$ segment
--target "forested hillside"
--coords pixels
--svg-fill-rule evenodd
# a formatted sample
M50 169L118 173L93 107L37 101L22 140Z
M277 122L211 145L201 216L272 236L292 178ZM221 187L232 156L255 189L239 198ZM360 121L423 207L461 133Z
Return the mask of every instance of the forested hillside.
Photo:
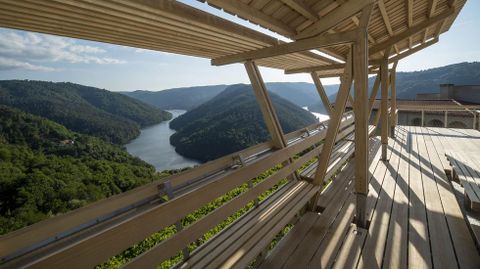
M160 91L144 91L122 92L124 94L163 109L175 109L190 110L212 99L230 85L212 85L210 86L205 86L182 88L169 89ZM268 90L293 103L301 107L308 106L314 103L319 97L316 89L313 84L304 82L271 82L266 84ZM332 94L336 92L337 88L336 86L325 85L326 94Z
M420 71L410 72L397 72L397 94L398 98L407 99L415 99L417 93L434 93L439 92L439 84L472 85L480 85L480 62L474 62L470 63L464 62L462 63L454 64ZM373 84L372 79L370 84Z
M41 81L15 80L0 81L0 104L11 106L36 115L44 117L61 124L72 130L96 136L116 144L123 144L136 137L140 132L140 128L170 119L171 114L132 98L105 90L71 83L57 83Z
M204 161L211 160L222 156L268 140L269 136L259 107L254 96L253 91L249 85L240 84L231 86L211 100L195 109L175 119L170 123L170 127L178 131L170 139L171 144L175 146L177 152L185 156ZM317 121L312 114L275 94L269 93L284 131L287 133L314 123Z
M107 143L98 138L73 132L61 125L41 117L35 116L0 104L0 235L50 217L77 208L94 201L125 191L152 181L158 176L153 167L138 158L132 156L118 146Z
M211 99L226 88L228 85L213 85L209 86L187 87L170 89L159 91L145 91L139 90L131 92L121 92L124 94L144 102L162 109L173 109L190 110Z

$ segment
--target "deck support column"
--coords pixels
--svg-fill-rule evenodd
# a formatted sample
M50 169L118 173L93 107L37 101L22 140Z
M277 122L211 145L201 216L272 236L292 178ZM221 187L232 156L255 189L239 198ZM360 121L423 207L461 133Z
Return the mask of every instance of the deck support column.
M421 127L424 127L424 114L425 114L423 109L422 111L421 109Z
M355 219L357 227L367 228L366 205L368 190L368 143L369 145L368 128L370 111L368 91L368 41L366 28L360 28L358 41L353 46L353 54L354 86L354 101L353 105L354 109L355 125L355 182L356 204L356 215Z
M396 68L398 64L398 61L394 63L390 73L390 78L391 98L391 105L390 132L390 137L393 138L395 137L395 128L397 124L398 117L397 112L397 108L396 81Z
M278 118L270 98L268 94L267 89L263 80L260 72L257 66L253 61L250 60L245 62L245 67L249 77L253 90L262 113L267 128L271 136L272 141L274 147L278 149L287 147L287 142L286 140ZM292 175L294 179L299 179L299 177L295 171ZM290 158L284 165L288 164L293 162Z
M382 160L387 162L388 135L389 130L388 104L388 90L389 86L388 73L388 59L390 52L391 46L385 50L384 57L380 66L381 80L381 132L382 154Z
M448 126L448 111L445 111L444 114L444 128L447 128Z

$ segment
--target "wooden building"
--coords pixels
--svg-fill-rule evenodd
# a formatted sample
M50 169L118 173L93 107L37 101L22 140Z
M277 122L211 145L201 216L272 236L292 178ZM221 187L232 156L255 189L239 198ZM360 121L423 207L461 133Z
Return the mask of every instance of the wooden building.
M454 129L396 126L397 109L395 83L396 68L402 59L438 42L442 33L447 32L467 0L208 0L203 2L282 35L291 41L285 42L174 0L0 0L0 26L211 59L213 65L244 64L272 140L221 158L184 172L13 232L0 238L0 268L92 268L165 227L176 226L176 233L125 264L125 268L153 268L181 252L183 260L175 266L183 268L243 268L249 266L268 268L381 268L431 268L480 268L480 257L478 253L478 228L469 224L445 171L454 170L468 191L465 197L470 210L474 210L478 199L477 170L446 157L466 151L480 151L480 133L471 130L459 131ZM263 66L284 70L286 74L309 73L330 116L329 121L287 134L283 133L258 67ZM184 228L181 219L242 184L247 184L250 188ZM203 235L252 202L254 206L208 241L198 242ZM339 76L341 81L334 107L327 99L320 78ZM378 90L382 96L380 110L372 126L368 124ZM271 241L289 224L295 224L290 232L270 250ZM251 181L272 167L277 167L271 175L258 182ZM368 74L378 74L371 94L368 90ZM353 105L353 112L344 113L348 99ZM374 135L378 121L382 125L380 138ZM271 194L260 202L259 197L267 192Z

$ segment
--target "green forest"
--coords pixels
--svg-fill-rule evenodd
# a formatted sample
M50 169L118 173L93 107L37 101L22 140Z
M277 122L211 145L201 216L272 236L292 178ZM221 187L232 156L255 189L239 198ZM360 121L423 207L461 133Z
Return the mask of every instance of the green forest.
M39 221L83 206L89 203L137 187L160 177L154 168L140 159L130 155L122 148L92 136L71 131L61 125L41 117L35 116L0 104L0 235Z
M167 120L171 119L171 114L160 109L119 93L115 93L105 90L72 83L58 83L42 81L20 80L5 80L0 82L0 104L15 107L29 113L47 118L61 124L74 131L95 136L116 144L124 144L138 136L141 128Z
M231 86L211 100L175 119L170 123L170 127L177 131L170 139L171 144L175 146L175 150L182 155L204 161L212 160L262 142L269 140L269 136L259 107L254 96L251 86L240 84ZM285 133L299 129L315 123L317 119L310 113L273 93L269 94L279 118L280 123Z

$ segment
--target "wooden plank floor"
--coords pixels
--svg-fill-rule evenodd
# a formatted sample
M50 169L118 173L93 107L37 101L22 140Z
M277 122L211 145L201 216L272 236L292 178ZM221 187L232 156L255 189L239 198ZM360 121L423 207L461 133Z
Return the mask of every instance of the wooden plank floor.
M450 166L444 154L454 149L458 152L480 150L480 132L472 130L405 126L398 126L396 132L397 137L389 141L389 162L381 162L379 151L371 152L370 177L370 188L367 203L367 216L370 222L368 230L357 228L351 224L355 210L355 197L353 193L353 184L347 184L331 198L333 202L321 206L325 208L321 214L309 212L304 215L290 233L278 245L265 259L261 268L427 268L480 268L480 256L471 232L455 194L455 190L444 172Z

